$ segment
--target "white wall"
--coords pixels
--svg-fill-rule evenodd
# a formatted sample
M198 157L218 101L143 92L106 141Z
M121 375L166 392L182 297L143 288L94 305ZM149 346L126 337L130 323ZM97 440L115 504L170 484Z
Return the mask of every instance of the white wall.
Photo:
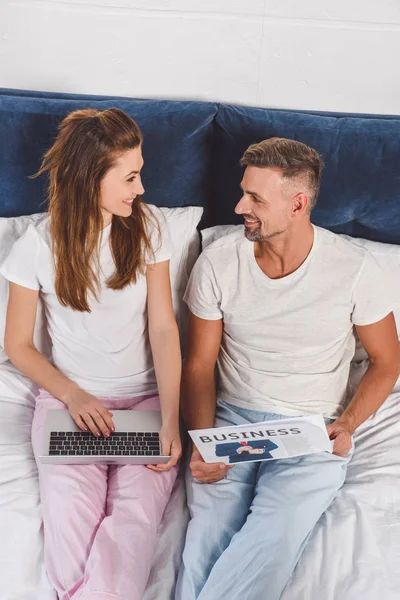
M142 97L201 99L272 107L395 114L400 114L400 0L92 0L10 1L0 0L0 87Z

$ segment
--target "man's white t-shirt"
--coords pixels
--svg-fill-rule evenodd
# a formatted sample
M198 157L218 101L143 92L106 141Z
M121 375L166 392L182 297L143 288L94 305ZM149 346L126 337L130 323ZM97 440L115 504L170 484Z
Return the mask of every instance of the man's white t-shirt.
M206 248L199 258L192 272L184 299L193 315L206 320L223 320L223 335L218 360L218 398L239 407L294 416L321 412L327 417L336 418L342 413L346 395L350 364L355 348L354 325L369 325L382 319L394 309L394 302L389 292L390 285L374 257L367 251L322 228L314 227L314 244L306 260L294 273L279 279L270 279L258 266L254 253L254 244L236 232L219 239Z
M48 218L36 225L30 225L22 237L16 241L1 268L2 275L12 282L30 289L39 290L44 303L48 327L52 345L52 362L57 369L88 392L100 397L130 397L155 393L157 389L147 326L147 293L146 276L139 275L136 283L119 290L108 289L104 282L116 271L109 243L110 239L111 225L103 229L100 241L100 279L101 287L97 303L93 298L89 301L91 312L79 312L61 305L55 293L55 280ZM152 214L160 225L161 240L153 218L149 219L150 234L154 253L148 258L148 264L170 260L172 247L167 225L161 211L151 205Z

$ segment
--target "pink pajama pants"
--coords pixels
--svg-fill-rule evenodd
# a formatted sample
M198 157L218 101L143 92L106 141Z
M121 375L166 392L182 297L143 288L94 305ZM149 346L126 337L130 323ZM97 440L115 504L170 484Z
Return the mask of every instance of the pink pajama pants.
M43 465L38 458L43 440L44 419L48 409L66 409L65 405L42 390L37 400L32 429L32 442L38 465L44 526L44 549L46 569L50 580L57 592L60 600L141 600L153 561L157 530L176 477L177 468L165 473L156 473L141 465ZM132 409L151 410L160 408L158 396L144 396L128 399L101 399L108 409Z

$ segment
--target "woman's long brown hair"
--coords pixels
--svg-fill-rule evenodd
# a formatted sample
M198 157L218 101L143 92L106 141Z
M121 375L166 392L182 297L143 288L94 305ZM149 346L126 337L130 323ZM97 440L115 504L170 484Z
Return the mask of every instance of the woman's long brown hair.
M142 135L138 126L129 115L114 107L103 111L91 109L73 111L62 121L56 141L44 156L40 170L35 176L49 172L49 201L50 229L55 270L55 291L61 304L82 312L90 312L88 294L97 300L99 289L99 241L103 223L99 199L101 181L120 155L125 151L139 147L142 142ZM106 283L109 288L119 290L136 281L139 273L144 274L146 257L152 250L149 233L149 220L154 219L146 204L137 196L132 205L132 213L129 217L113 216L111 227L110 245L116 268L115 273Z

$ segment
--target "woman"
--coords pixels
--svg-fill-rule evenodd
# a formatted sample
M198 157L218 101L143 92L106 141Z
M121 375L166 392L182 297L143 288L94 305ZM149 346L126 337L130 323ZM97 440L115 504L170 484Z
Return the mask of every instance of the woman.
M61 600L139 600L143 595L152 562L157 529L172 488L181 451L178 422L178 407L181 360L177 326L173 315L169 277L170 242L167 229L158 210L143 203L141 133L136 123L120 109L84 110L73 112L62 121L57 139L45 156L39 173L49 173L49 216L37 225L31 225L13 247L1 270L10 283L5 340L5 349L11 361L42 388L37 399L32 431L32 441L38 464L45 533L45 561L49 577ZM107 438L114 429L111 409L158 409L161 404L162 424L160 435L163 454L172 456L168 464L145 467L140 465L42 465L38 459L47 409L68 409L79 428ZM36 350L32 339L39 295L44 302L52 348L51 362Z

